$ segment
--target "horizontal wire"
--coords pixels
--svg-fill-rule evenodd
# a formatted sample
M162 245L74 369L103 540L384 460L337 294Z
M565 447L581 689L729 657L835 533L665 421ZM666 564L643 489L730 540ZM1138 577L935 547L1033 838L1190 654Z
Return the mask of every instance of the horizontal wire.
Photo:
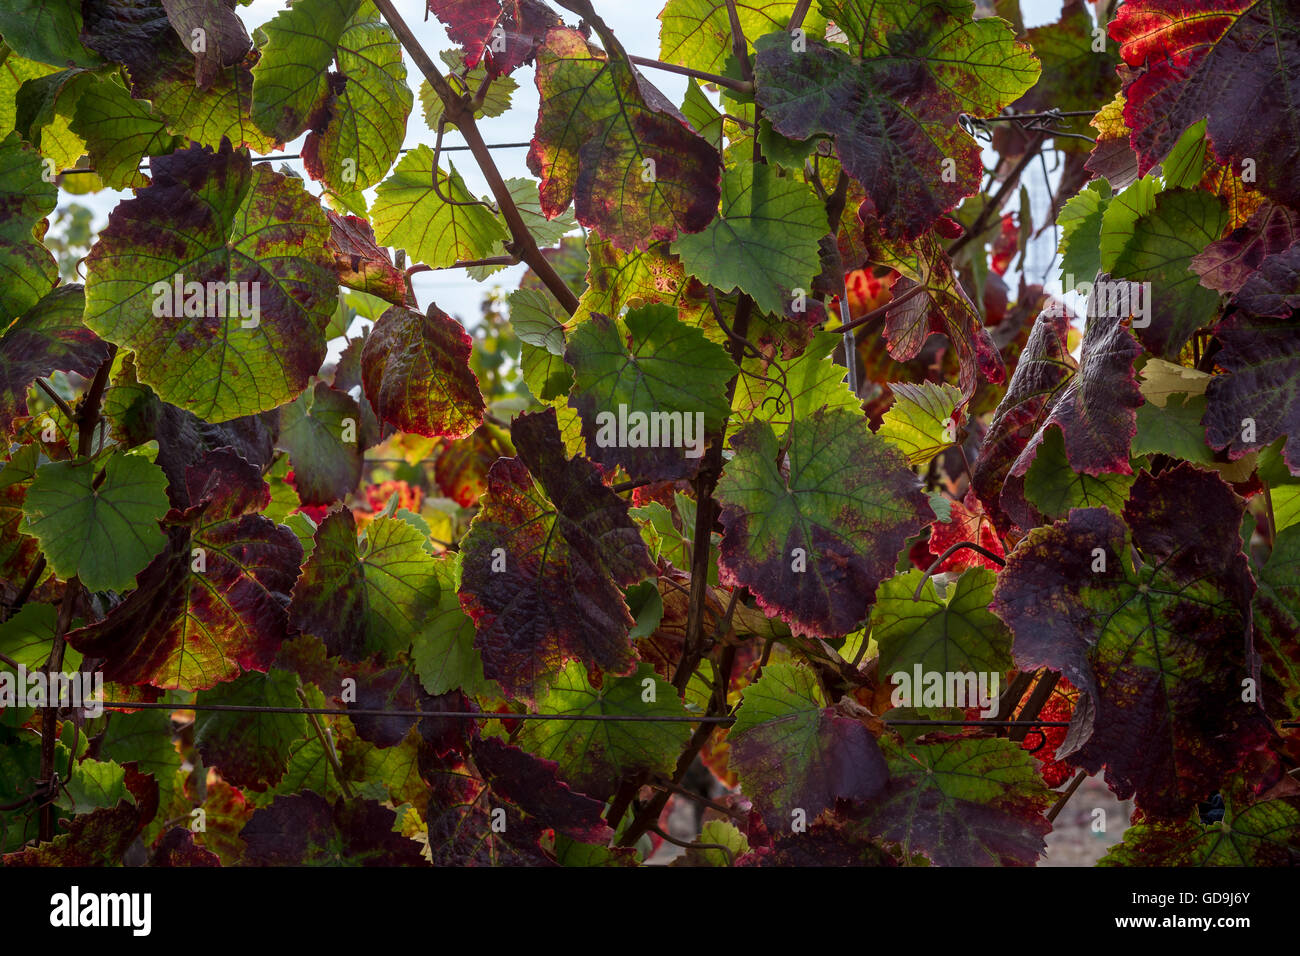
M280 154L253 158L251 163L260 163L301 158L301 154ZM486 144L486 148L491 149L523 148L532 146L531 142L523 142L519 143L508 143ZM84 173L93 173L97 171L93 168L74 168L63 170L60 175ZM441 151L445 152L470 150L471 146L465 145L458 146L443 146ZM402 154L410 152L420 147L401 148L398 152ZM138 172L147 172L149 167L145 165L138 168Z
M108 701L99 706L119 710L154 709L339 716L357 716L468 719L473 720L557 720L599 722L670 722L729 725L735 723L735 718L728 716L622 715L590 715L482 712L478 711L432 712L399 709L341 708L318 708L257 705ZM882 720L887 724L899 726L925 726L1069 727L1070 721L1026 720L939 720L919 719L893 720L886 716Z

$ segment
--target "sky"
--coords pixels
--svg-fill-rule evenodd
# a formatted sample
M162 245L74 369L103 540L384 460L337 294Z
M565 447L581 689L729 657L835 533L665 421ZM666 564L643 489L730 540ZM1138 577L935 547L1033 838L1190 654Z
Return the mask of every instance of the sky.
M496 284L508 290L515 288L526 267L521 264L496 273L485 282L476 282L461 270L416 274L413 285L422 310L431 303L471 325L477 321L485 292ZM594 6L630 54L658 58L659 49L659 19L663 0L594 0ZM526 66L511 74L519 85L512 96L511 107L503 116L480 120L478 125L487 144L526 142L531 139L539 105L532 66ZM394 0L395 8L438 64L437 52L454 47L435 17L424 18L424 0ZM112 207L130 194L107 189L93 195L77 196L60 193L61 205L78 202L95 212L94 229L102 228ZM1020 0L1026 28L1057 20L1062 0ZM255 0L237 10L249 31L273 18L286 4L281 0ZM526 166L526 147L492 151L503 177L532 177ZM482 196L490 194L485 180L469 153L449 154L472 193ZM647 76L673 103L681 104L687 79L667 71L645 70ZM405 147L434 144L434 133L426 126L417 96L408 124ZM1038 242L1027 258L1026 269L1032 279L1040 280L1052 255L1050 231L1045 242ZM1031 178L1028 185L1035 210L1035 222L1041 222L1049 197L1040 177ZM414 94L423 76L406 54L407 80ZM444 146L464 144L453 127L444 134ZM297 154L302 138L286 145L284 153ZM1005 278L1013 291L1019 283L1011 271ZM284 163L303 174L300 160L289 160ZM567 22L574 22L573 15L557 9ZM307 180L308 189L319 193L319 186ZM995 160L991 151L984 156L987 165Z

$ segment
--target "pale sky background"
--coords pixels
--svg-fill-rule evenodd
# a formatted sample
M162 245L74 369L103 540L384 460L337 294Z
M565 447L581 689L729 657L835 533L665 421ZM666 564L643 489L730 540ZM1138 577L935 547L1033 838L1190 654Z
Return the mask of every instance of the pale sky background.
M485 282L474 281L462 269L418 274L413 279L421 310L431 302L470 325L477 324L484 293L494 285L515 289L526 267L521 264L494 274ZM661 0L594 0L594 5L629 53L658 59ZM530 141L539 106L533 67L524 66L511 75L519 84L512 97L511 107L503 116L480 120L478 125L487 144ZM438 65L438 51L453 48L440 22L431 15L424 21L424 0L395 0L394 5ZM112 207L131 194L107 189L93 195L75 196L60 192L60 205L77 202L94 210L94 229L102 228ZM1026 28L1058 20L1062 4L1061 0L1020 0ZM254 0L249 6L236 8L250 34L287 5L281 0ZM489 193L486 182L468 151L448 154L473 194L483 196ZM531 177L525 163L526 147L492 151L503 177ZM642 72L673 102L680 106L686 87L686 78L665 71L646 69ZM1033 281L1040 281L1053 253L1050 231L1030 249L1025 269ZM434 134L426 125L417 95L408 123L405 147L434 143ZM1049 197L1040 176L1026 177L1034 207L1034 223L1042 223ZM417 94L422 76L407 54L407 80L412 92ZM319 194L320 186L305 177L300 160L284 161L304 177L308 189ZM444 146L464 144L456 130L449 127L444 137ZM302 138L286 145L284 153L297 154ZM1010 270L1005 278L1013 293L1019 282ZM556 7L567 23L576 23L576 16ZM994 162L994 153L986 150L985 164Z

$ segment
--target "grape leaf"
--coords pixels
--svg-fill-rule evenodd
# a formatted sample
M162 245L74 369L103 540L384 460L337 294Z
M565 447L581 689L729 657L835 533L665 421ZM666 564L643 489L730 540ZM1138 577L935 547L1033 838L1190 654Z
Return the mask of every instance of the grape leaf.
M1098 179L1088 184L1065 203L1057 219L1057 224L1061 231L1059 249L1061 257L1060 270L1065 291L1075 289L1079 281L1089 279L1102 270L1100 251L1100 238L1104 211L1108 208L1111 190L1106 181Z
M412 660L422 685L429 694L439 695L459 689L476 696L499 696L499 689L484 676L481 656L474 645L475 633L474 621L462 609L457 592L460 584L460 558L459 554L441 556L435 560L434 569L439 591L436 607L431 611L426 624L416 635L412 652Z
M335 50L340 82L331 85L330 93L321 110L325 118L317 123L303 144L303 164L309 175L337 190L362 190L379 182L392 165L405 137L407 121L414 99L407 85L400 42L368 3L349 22Z
M302 502L310 505L327 504L346 497L360 482L364 451L367 446L360 406L350 395L318 381L313 389L306 391L296 400L280 409L279 447L288 451L294 470L294 484Z
M1294 321L1232 313L1217 327L1216 334L1222 346L1214 360L1227 374L1213 376L1206 387L1204 424L1209 445L1217 450L1227 449L1229 459L1236 460L1283 437L1282 457L1293 474L1300 474L1300 442L1288 436L1300 435L1300 401L1296 400L1300 383L1300 329Z
M1226 236L1213 242L1191 260L1191 268L1199 274L1201 284L1207 288L1228 293L1236 293L1267 258L1284 251L1300 242L1300 213L1275 203L1265 202L1251 216L1245 224L1234 229Z
M476 378L469 366L473 340L457 321L431 304L427 315L398 305L385 311L367 337L360 361L365 392L380 419L405 431L432 437L464 438L483 422L485 406Z
M726 170L722 177L720 214L703 231L679 237L671 246L688 273L724 292L738 289L750 295L761 311L783 313L792 294L806 293L820 269L819 240L828 232L825 207L810 187L793 178L779 178L773 166L744 163Z
M1300 711L1300 656L1296 653L1300 634L1300 556L1300 525L1290 525L1279 529L1269 559L1256 573L1258 589L1255 599L1254 621L1262 663L1263 690L1261 695L1266 710L1274 719L1287 720Z
M543 760L556 762L560 779L588 795L603 800L612 795L620 779L634 772L671 773L675 760L689 739L691 724L683 721L636 722L577 720L524 721L517 742L524 749ZM650 666L642 663L628 677L605 676L599 689L588 681L585 666L574 660L554 675L538 698L538 712L571 716L633 716L686 717L686 712L673 688L656 676ZM651 685L654 699L646 700Z
M166 540L156 524L169 511L164 472L145 458L128 454L112 454L105 465L103 482L95 487L97 467L95 460L51 461L39 467L23 501L25 529L37 538L52 570L62 579L77 577L91 591L113 590L121 592L132 588L135 578L163 548Z
M1124 120L1125 96L1122 90L1094 116L1089 123L1097 132L1096 143L1085 165L1085 169L1097 176L1104 177L1112 190L1124 190L1139 178L1138 158L1130 145L1131 132Z
M950 384L919 383L891 383L889 387L896 400L884 414L877 435L904 453L912 466L926 466L938 454L956 443L957 416L956 411L962 399L961 392Z
M687 322L701 313L701 305L690 301L687 296L689 281L678 258L669 252L669 243L663 241L652 243L643 251L624 251L590 231L586 237L587 265L585 284L574 321L579 323L595 313L618 317L623 309L660 302L677 306L682 319Z
M752 798L768 826L774 829L788 823L794 810L801 809L809 820L842 801L859 805L881 794L889 772L874 738L862 721L838 715L827 703L812 670L775 661L764 668L758 681L747 687L734 724L728 734L730 768L737 773L742 791Z
M1238 533L1244 505L1217 476L1185 463L1154 476L1143 471L1134 482L1121 519L1105 509L1075 509L1061 522L1031 531L1011 554L999 579L992 608L1013 630L1015 663L1023 669L1049 666L1091 698L1091 707L1077 711L1071 734L1076 749L1070 761L1094 773L1105 765L1107 782L1122 800L1136 794L1139 806L1152 818L1178 819L1194 801L1217 788L1224 775L1271 732L1257 703L1243 703L1239 676L1246 672L1251 596L1254 589ZM1125 544L1126 522L1141 564L1131 564Z
M413 633L420 629L439 601L435 559L423 549L423 535L412 525L398 518L379 517L366 526L364 543L358 543L355 519L347 508L327 514L316 532L314 549L293 592L289 615L293 628L321 638L331 655L356 662L377 651L389 658L410 647Z
M938 742L902 744L886 739L883 746L889 769L889 783L883 796L875 802L863 825L869 834L898 845L906 858L921 852L938 866L988 866L1033 865L1045 848L1044 836L1052 827L1043 814L1054 797L1043 783L1030 756L1016 742L994 738L960 738Z
M270 171L266 164L251 165L248 154L224 144L218 152L196 146L152 161L153 184L117 205L87 258L86 324L103 338L134 351L139 380L151 386L162 399L216 423L269 409L300 394L325 357L324 331L334 306L337 286L328 250L329 223L314 199L295 181ZM181 282L204 283L205 296L184 295L183 308L173 290Z
M211 452L187 470L188 494L193 507L167 513L168 539L166 548L136 579L137 588L99 622L69 633L68 641L85 655L106 659L102 669L106 681L190 690L207 688L238 677L240 670L264 670L276 653L286 629L285 601L298 572L302 549L292 531L257 514L269 502L269 489L256 469L228 448Z
M557 764L531 755L496 738L484 738L476 743L473 751L475 763L494 793L511 802L528 814L536 818L540 824L579 841L604 844L609 842L613 834L602 818L604 803L573 791L556 778Z
M821 408L841 408L854 412L861 411L862 403L847 385L844 367L832 361L832 354L843 341L843 336L833 332L817 332L806 348L796 357L790 360L749 357L744 360L745 371L764 375L762 379L743 373L737 378L733 403L733 413L728 422L729 434L751 422L761 420L771 425L778 436L783 436L792 421L802 419Z
M207 89L213 84L223 68L233 66L242 61L252 44L239 17L224 0L160 0L174 30L183 42L191 47L196 45L196 30L202 38L202 49L193 50L196 56L195 80L199 89Z
M1034 460L1024 476L1024 497L1047 517L1054 520L1063 517L1074 507L1102 507L1118 513L1122 508L1134 479L1134 475L1114 474L1091 475L1076 472L1070 467L1060 429L1048 429ZM1155 406L1146 403L1138 409L1138 438L1142 433L1143 412ZM1134 454L1139 454L1137 437L1135 437ZM1204 449L1204 440L1200 437L1200 444Z
M6 44L19 55L28 59L61 67L72 65L89 68L102 65L100 58L82 43L80 37L83 23L80 3L75 0L10 0L0 12L0 33L4 36Z
M81 319L85 301L82 286L74 284L64 284L57 287L0 332L0 433L9 433L17 419L28 414L27 391L35 379L45 377L56 371L73 372L90 378L108 356L108 346L82 325Z
M373 230L365 219L350 215L344 216L327 210L327 215L331 228L328 246L334 258L335 272L340 284L378 297L397 305L404 305L406 301L406 276L393 263L387 252L376 244Z
M736 455L725 467L715 494L722 506L723 535L719 560L720 580L727 585L748 587L769 616L779 614L793 629L825 637L837 637L855 629L865 615L880 581L891 574L904 541L932 518L927 499L901 453L870 432L863 416L840 409L829 409L793 423L787 432L788 462L783 461L773 429L762 421L746 427L731 440Z
M1236 782L1224 795L1224 817L1219 823L1203 824L1196 812L1178 822L1144 821L1125 831L1123 841L1114 847L1098 862L1098 866L1162 867L1185 866L1295 866L1300 859L1300 806L1294 796L1252 801L1246 788Z
M527 157L529 169L543 180L540 189L543 212L553 219L574 200L577 222L594 229L621 249L646 250L652 242L703 230L716 215L719 195L720 158L707 142L696 135L654 88L645 83L610 36L605 39L607 56L592 48L579 32L565 28L551 29L539 51L536 77L541 104L533 142Z
M508 73L533 60L539 44L549 28L560 26L562 21L540 0L428 0L429 10L446 25L448 38L464 47L466 67L475 68L482 62L489 76L498 77Z
M71 125L72 131L83 139L98 176L109 186L121 189L146 186L149 180L138 168L144 156L168 154L181 144L180 139L167 132L165 119L156 114L148 102L133 98L125 87L110 77L86 85L78 93Z
M247 846L241 864L248 866L365 866L369 867L418 866L423 864L417 844L394 830L397 814L373 800L338 798L333 804L317 794L309 792L277 797L270 806L256 811L238 834Z
M627 514L627 504L602 482L599 471L583 458L566 459L553 409L516 417L511 432L519 457L499 460L488 474L488 491L460 548L463 559L460 598L477 627L475 645L482 654L486 676L499 682L511 697L526 693L546 674L573 657L613 674L626 674L634 667L635 655L627 633L634 622L619 591L655 571L638 530Z
M309 732L307 717L298 713L279 713L198 710L194 732L194 743L206 767L215 767L226 781L235 786L260 791L278 783L288 766L291 745ZM298 707L299 701L296 692L300 680L297 675L284 670L272 669L265 673L246 673L233 681L199 693L196 697L197 704L242 705L277 707Z
M1247 159L1259 158L1258 187L1267 197L1292 206L1300 199L1292 162L1300 153L1300 124L1292 110L1279 107L1300 98L1296 66L1300 61L1300 20L1293 5L1275 0L1233 0L1192 6L1180 0L1142 0L1124 5L1110 26L1110 36L1120 44L1120 53L1128 67L1136 67L1125 87L1125 121L1132 131L1131 143L1139 158L1140 175L1162 161L1188 127L1208 116L1207 135L1218 161L1236 167ZM1267 154L1260 154L1260 143L1268 144ZM1273 91L1262 100L1256 91Z
M259 29L267 38L253 72L253 121L264 131L280 142L292 140L306 129L313 114L324 105L331 92L328 69L334 60L337 44L360 5L360 0L305 0L281 11Z
M382 243L406 249L413 259L436 269L448 267L459 261L477 259L491 255L497 243L508 239L509 235L501 221L486 207L475 203L454 165L448 164L449 173L434 168L434 152L422 144L406 154L398 164L392 175L378 186L371 216L377 238Z
M1138 339L1154 354L1175 360L1188 340L1200 328L1211 323L1218 306L1218 294L1203 287L1191 267L1192 259L1222 235L1228 218L1219 199L1201 191L1167 189L1156 196L1153 209L1133 223L1127 240L1108 266L1115 277L1151 284L1150 294L1143 297L1149 313L1133 323Z
M777 132L799 141L818 133L832 136L842 168L861 184L892 237L915 238L979 186L982 171L977 145L959 129L958 114L993 115L1025 93L1038 80L1039 65L1027 46L1018 42L1006 24L994 18L970 21L973 4L960 0L889 8L836 2L822 5L822 12L846 34L851 52L810 39L801 47L783 33L766 35L755 42L756 99Z
M987 514L974 490L969 489L963 501L953 501L940 497L947 505L947 513L942 513L939 506L931 499L938 519L931 524L928 550L936 560L944 555L948 549L961 542L977 543L993 555L1003 556L1005 552L992 518ZM996 570L1001 567L1001 563L971 549L959 549L947 557L938 568L942 572L960 571L967 568L982 567Z
M1004 624L988 609L997 576L987 568L977 567L964 571L940 597L932 578L926 578L918 601L911 599L924 572L914 569L882 583L871 616L871 635L879 644L879 672L885 680L900 671L910 675L917 664L925 671L947 674L974 672L1005 674L1011 667L1011 638Z
M57 279L58 273L54 258L32 235L40 220L54 209L57 199L57 187L43 176L45 168L39 155L23 142L18 132L13 130L0 143L0 208L4 214L0 230L0 318L5 324L36 306L50 291Z
M568 403L579 413L590 459L609 468L621 466L634 478L675 478L695 473L706 448L706 434L717 434L727 415L726 384L737 370L724 349L706 339L701 331L679 321L677 310L667 305L650 305L627 313L625 334L617 323L597 313L570 334L565 360L574 370L574 383ZM635 416L643 420L639 433Z
M712 73L726 73L728 59L734 54L730 17L726 0L669 0L660 13L660 60ZM752 54L754 38L786 29L798 4L795 0L746 0L735 7L747 48ZM805 13L801 27L808 35L820 39L826 35L826 20L813 4Z

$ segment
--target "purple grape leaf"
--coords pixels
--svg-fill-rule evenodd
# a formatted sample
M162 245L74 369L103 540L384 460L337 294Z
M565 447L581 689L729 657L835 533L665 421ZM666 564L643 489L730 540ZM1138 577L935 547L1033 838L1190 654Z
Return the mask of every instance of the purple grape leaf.
M1122 800L1134 795L1149 818L1180 819L1252 750L1269 741L1273 734L1258 703L1242 702L1241 679L1251 675L1250 609L1254 588L1238 532L1245 505L1217 475L1184 463L1157 475L1139 473L1120 519L1106 509L1074 509L1065 520L1031 531L1011 554L997 581L992 608L1013 630L1015 663L1023 669L1046 667L1062 673L1089 698L1089 706L1077 712L1064 755L1092 773L1105 767L1107 782ZM1136 563L1125 544L1125 523L1131 531Z
M628 515L628 504L604 484L598 470L584 458L567 459L553 409L515 418L511 435L519 457L499 460L488 474L488 492L461 546L462 561L461 604L477 625L475 644L482 654L485 676L498 681L511 697L529 693L540 678L574 658L613 674L629 674L637 659L627 633L634 622L620 591L655 572L638 528Z
M414 310L396 306L385 311L366 338L361 360L365 392L380 419L402 430L430 437L462 438L473 432L483 421L485 405L476 376L469 368L472 340L460 323L432 305L426 316Z
M310 732L306 716L299 713L267 713L243 711L200 711L195 724L194 741L206 767L215 767L226 781L237 787L261 791L275 785L283 776L288 766L292 746ZM199 693L195 699L198 704L298 707L299 676L291 672L272 668L266 673L246 673L233 681Z
M312 791L299 794L276 797L270 806L257 810L239 834L247 846L241 863L247 866L354 866L381 867L423 865L418 843L394 831L397 814L373 800L340 798L332 804Z
M220 859L216 854L196 843L192 832L185 827L175 826L170 829L157 840L151 848L147 866L155 867L217 867L221 865Z
M978 190L982 171L978 147L957 122L960 114L993 115L1028 91L1039 78L1039 64L1025 44L1018 42L1007 24L994 18L972 21L970 5L932 4L922 8L838 3L822 4L822 12L845 33L851 52L811 39L797 45L782 31L755 40L755 98L778 134L800 141L817 134L831 135L844 170L865 187L869 200L893 237L917 238L942 215Z
M104 679L123 684L190 690L209 688L237 677L242 670L265 671L287 633L287 598L297 576L303 550L293 532L256 513L268 505L271 492L258 471L230 449L218 449L187 470L188 496L194 504L185 510L172 509L164 519L169 541L165 549L137 576L137 587L100 622L70 632L67 641L87 656L102 658Z
M703 230L716 216L720 194L721 159L707 141L696 135L676 110L652 87L645 83L612 37L605 37L606 53L597 50L577 31L559 27L550 31L538 53L536 78L541 104L532 146L527 157L529 170L541 178L541 208L548 218L556 218L574 201L577 220L623 249L646 250L653 242Z
M473 748L474 763L494 793L514 804L545 827L552 828L578 841L592 843L608 843L614 834L602 818L604 803L572 790L557 778L558 764L532 755L497 738L483 738Z
M841 802L862 805L881 794L888 778L888 769L874 737L860 720L839 715L826 701L813 670L775 661L764 668L758 681L746 688L735 722L728 734L730 768L737 773L742 791L753 800L769 829L787 827L794 809L802 810L809 821Z
M1191 260L1191 268L1200 275L1200 283L1207 288L1226 293L1236 293L1266 259L1285 251L1300 242L1300 213L1285 206L1265 201L1246 223L1208 246Z
M939 866L1033 866L1045 847L1044 837L1052 828L1044 813L1056 797L1043 783L1033 759L1015 742L997 738L956 738L930 743L900 743L887 738L881 742L889 767L889 782L883 795L874 802L861 827L882 842L897 844L906 859L919 852Z
M428 9L446 26L448 38L464 48L466 68L473 69L483 61L489 77L496 77L510 73L533 60L540 43L550 28L562 26L562 21L540 0L428 0Z
M330 504L344 498L357 488L362 476L364 451L380 437L367 431L360 404L349 394L318 380L313 388L303 392L296 400L280 408L278 446L288 452L294 475L294 485L304 505Z
M934 519L928 501L902 453L870 431L864 416L839 408L822 410L792 423L787 432L788 462L784 461L773 428L763 421L747 425L731 439L736 455L725 467L715 493L722 506L721 521L724 529L719 560L720 580L726 585L748 587L769 616L778 614L795 630L832 639L855 629L866 614L880 581L892 574L904 541Z
M399 306L406 303L406 275L394 265L387 251L377 245L373 230L366 220L356 216L339 214L326 210L331 229L328 247L333 256L335 273L340 284L384 299Z

